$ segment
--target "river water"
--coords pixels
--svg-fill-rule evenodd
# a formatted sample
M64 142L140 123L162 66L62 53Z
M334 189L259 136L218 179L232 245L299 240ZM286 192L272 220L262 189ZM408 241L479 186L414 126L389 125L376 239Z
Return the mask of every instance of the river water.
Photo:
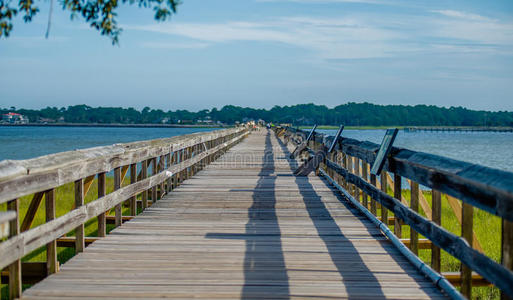
M147 140L170 137L198 132L217 130L212 128L129 128L107 127L0 127L0 160L9 159L27 159L53 153L99 146L111 145L117 143L124 143L143 140Z
M455 159L483 165L494 168L513 172L513 133L475 132L405 132L400 130L395 141L394 146L405 148L412 150L435 154ZM344 130L342 136L361 140L365 140L380 144L384 135L387 130ZM320 130L320 132L332 135L336 135L336 130Z
M27 159L47 154L77 149L143 140L169 137L197 132L216 130L211 128L123 128L101 127L0 127L0 160L9 159ZM513 172L513 133L471 132L409 132L399 131L395 144L396 146L439 155ZM367 140L379 144L386 130L344 130L342 136L363 140ZM337 130L318 130L321 132L334 135Z

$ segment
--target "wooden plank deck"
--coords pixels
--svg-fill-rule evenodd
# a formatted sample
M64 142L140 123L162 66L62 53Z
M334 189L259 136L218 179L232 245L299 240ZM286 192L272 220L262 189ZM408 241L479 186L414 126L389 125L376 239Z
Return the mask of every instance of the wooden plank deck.
M444 298L443 294L428 280L421 275L385 238L379 230L354 209L345 205L344 200L319 177L293 177L292 172L296 163L286 160L289 150L269 131L263 130L252 134L243 142L235 146L221 158L197 174L140 215L111 232L108 236L94 243L61 267L60 271L24 292L25 299L68 298L107 298L243 299L378 298L407 299Z

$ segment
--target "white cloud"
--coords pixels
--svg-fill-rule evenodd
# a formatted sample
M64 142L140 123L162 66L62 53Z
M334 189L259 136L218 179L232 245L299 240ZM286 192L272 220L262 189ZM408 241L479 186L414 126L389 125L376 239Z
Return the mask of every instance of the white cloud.
M388 30L372 27L352 19L335 19L300 17L285 17L269 21L255 22L199 23L169 23L130 27L130 29L134 29L181 36L208 43L232 42L239 41L272 42L282 43L296 46L319 53L322 58L361 58L384 57L399 49L386 41L392 39L399 38L400 34Z
M183 37L193 40L193 48L203 48L212 44L245 41L288 44L314 53L317 59L353 59L397 57L414 53L428 53L432 52L453 54L458 51L462 53L477 53L488 54L496 52L513 54L510 48L513 43L513 24L505 23L475 14L449 10L437 10L435 15L426 15L362 14L332 18L297 16L278 17L255 21L232 21L213 23L164 23L136 26L127 26L127 29L132 29L159 33ZM173 49L172 44L166 44L166 48ZM173 48L184 48L180 43Z
M441 37L472 42L479 46L479 44L484 45L509 46L513 45L513 24L500 22L499 20L493 19L476 14L459 11L449 10L432 11L447 17L446 18L436 19L431 23L431 30L436 36Z
M451 10L433 10L433 12L449 17L450 17L469 20L476 21L492 21L492 19L476 14L459 11Z
M143 42L142 44L141 42L141 47L145 48L160 49L168 49L172 50L181 49L200 49L208 47L209 45L208 43L196 42L183 43L169 42Z
M390 2L389 1L379 0L255 0L258 2L286 2L307 3L321 4L328 3L358 3L377 4L390 4Z

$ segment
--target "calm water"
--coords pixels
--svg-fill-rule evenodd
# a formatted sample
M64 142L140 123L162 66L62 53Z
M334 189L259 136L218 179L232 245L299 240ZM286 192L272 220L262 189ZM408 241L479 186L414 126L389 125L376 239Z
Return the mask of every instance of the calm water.
M405 132L400 130L394 144L396 146L439 155L487 166L494 168L513 172L513 133L471 132ZM386 130L344 130L342 136L363 140L367 140L375 143L380 144L384 135ZM321 130L319 131L333 136L337 130Z
M26 159L48 154L78 149L144 140L170 137L204 131L211 131L216 129L208 128L139 128L85 127L0 127L0 160L9 159Z
M210 131L215 129L205 128L109 128L75 127L0 127L0 160L9 159L26 159L52 153L112 144L168 137L203 131ZM397 146L440 155L513 172L513 133L458 133L436 132L419 132L407 133L400 130L395 145ZM380 143L386 130L344 130L343 136ZM337 130L320 130L320 132L334 135Z

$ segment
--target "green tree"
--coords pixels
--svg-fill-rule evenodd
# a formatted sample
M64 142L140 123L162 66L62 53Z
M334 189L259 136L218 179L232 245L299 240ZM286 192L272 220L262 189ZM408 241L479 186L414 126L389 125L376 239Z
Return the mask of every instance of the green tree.
M169 18L171 14L176 13L177 6L182 2L178 0L80 0L60 0L59 2L63 10L70 12L72 19L80 17L93 28L111 39L113 44L119 43L119 36L122 30L118 25L117 20L117 14L120 4L135 4L141 7L153 9L155 12L154 18L158 21L163 21ZM12 5L11 0L0 0L0 38L9 36L13 28L13 20L19 13L25 22L31 22L39 12L38 1L30 0L19 0L18 5ZM54 0L50 0L50 19Z

